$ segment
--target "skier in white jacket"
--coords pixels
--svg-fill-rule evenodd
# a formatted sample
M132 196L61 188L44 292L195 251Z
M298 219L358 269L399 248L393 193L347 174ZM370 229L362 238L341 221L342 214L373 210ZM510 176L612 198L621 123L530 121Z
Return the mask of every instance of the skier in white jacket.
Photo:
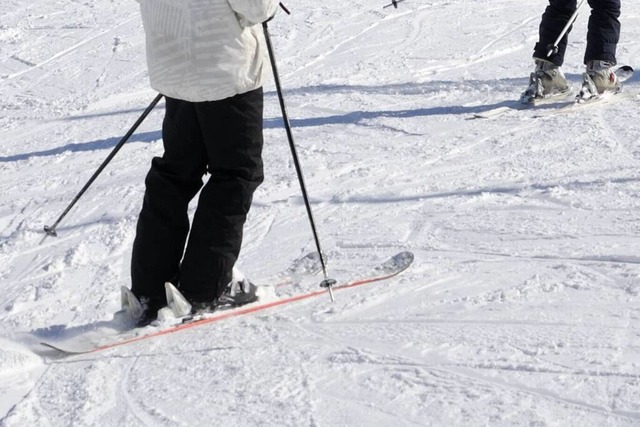
M142 304L144 314L137 320L139 325L148 324L156 318L158 310L167 304L163 285L170 280L196 309L214 308L231 281L233 267L240 252L243 228L254 192L263 180L262 154L263 98L262 85L267 67L266 44L260 24L275 15L279 0L138 0L146 36L147 61L151 86L166 97L166 110L162 128L164 156L154 158L145 181L146 188L133 247L131 271L133 293ZM192 225L188 216L188 204L201 189ZM211 176L203 187L203 177L208 172Z

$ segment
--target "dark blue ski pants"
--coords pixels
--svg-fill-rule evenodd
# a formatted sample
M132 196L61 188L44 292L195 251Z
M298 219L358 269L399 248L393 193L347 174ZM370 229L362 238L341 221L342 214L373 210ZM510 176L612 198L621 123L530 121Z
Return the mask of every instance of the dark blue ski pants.
M616 64L616 49L620 35L620 23L618 19L620 16L621 0L587 0L591 10L588 26L587 43L584 59L585 64L591 60L604 60ZM539 31L539 40L534 49L534 57L548 60L559 66L563 65L568 39L567 35L559 42L557 53L547 56L549 49L555 42L577 7L577 0L550 0L542 18Z

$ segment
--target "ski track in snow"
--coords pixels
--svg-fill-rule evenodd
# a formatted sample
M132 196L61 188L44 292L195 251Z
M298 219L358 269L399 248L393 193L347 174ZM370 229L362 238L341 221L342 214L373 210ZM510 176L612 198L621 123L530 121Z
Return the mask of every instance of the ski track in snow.
M640 175L639 97L562 114L521 110L491 120L469 120L474 114L510 104L526 86L532 66L530 55L545 2L526 4L496 0L404 1L397 10L361 0L345 3L297 2L290 17L280 13L269 25L294 134L330 275L343 282L401 250L411 250L417 258L409 270L391 280L338 293L335 304L323 297L94 354L64 358L38 345L39 339L99 334L119 306L119 287L129 285L129 258L150 159L161 154L162 104L155 109L56 230L60 237L43 239L42 226L52 224L154 97L146 79L144 38L135 1L90 2L4 0L0 9L0 195L0 426L48 425L169 426L185 425L274 426L393 425L640 426ZM265 87L265 183L258 189L246 228L239 268L257 282L278 273L294 259L315 249L282 123L272 82ZM629 2L623 9L619 62L633 64L640 56L640 6ZM572 31L564 70L573 86L579 83L588 14L582 13ZM319 286L320 276L309 277L286 292ZM633 77L624 88L635 94L640 79Z

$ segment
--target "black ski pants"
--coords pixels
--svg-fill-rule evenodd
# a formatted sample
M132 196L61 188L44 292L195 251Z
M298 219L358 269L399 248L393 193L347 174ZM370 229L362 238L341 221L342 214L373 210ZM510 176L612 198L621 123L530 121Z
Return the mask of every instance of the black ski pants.
M616 49L620 34L620 23L618 19L620 16L621 0L587 0L591 10L588 26L587 43L584 59L585 64L591 60L604 60L616 64ZM563 64L568 40L567 33L559 43L557 53L547 57L549 49L555 42L577 7L577 0L550 0L542 18L539 31L539 40L534 49L534 57L548 60L559 66Z
M253 193L263 180L262 148L263 144L263 90L259 89L222 100L196 103L166 97L166 111L162 129L164 156L154 158L145 181L146 188L133 247L131 271L133 293L138 297L147 297L154 308L165 306L164 282L178 283L181 291L190 301L209 302L220 296L231 279L233 266L240 252L244 224L252 202ZM201 189L191 226L188 214L189 203ZM211 176L203 187L203 177L208 171Z

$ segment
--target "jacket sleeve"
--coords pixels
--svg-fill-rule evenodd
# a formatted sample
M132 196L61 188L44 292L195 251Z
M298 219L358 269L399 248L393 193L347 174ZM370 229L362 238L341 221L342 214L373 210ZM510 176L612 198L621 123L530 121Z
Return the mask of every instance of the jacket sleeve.
M228 0L231 7L238 15L255 25L266 21L275 14L279 5L279 0Z

